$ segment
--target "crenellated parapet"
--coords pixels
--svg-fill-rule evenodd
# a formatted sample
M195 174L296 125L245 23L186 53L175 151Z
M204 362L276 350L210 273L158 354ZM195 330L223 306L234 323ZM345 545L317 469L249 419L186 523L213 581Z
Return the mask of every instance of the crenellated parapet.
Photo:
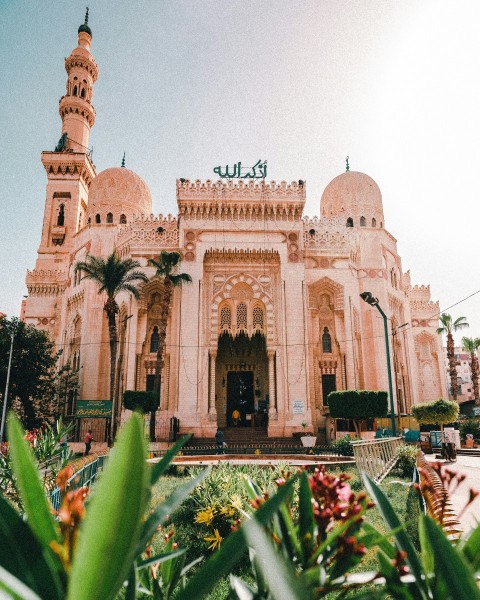
M28 292L30 296L54 296L64 292L68 284L66 271L60 270L35 269L31 271L27 271L26 282Z
M353 251L357 251L359 237L357 231L353 228L346 227L344 219L339 217L326 218L328 217L315 218L303 217L303 237L304 245L306 250L313 249L315 252L328 254L337 253L349 255Z
M151 251L165 248L176 249L179 245L179 235L178 222L177 218L169 214L168 216L149 214L151 215L135 215L130 223L120 226L115 243L117 249L122 256L131 252L137 253L141 250Z
M268 217L277 220L300 220L302 215L305 202L305 183L293 182L289 185L284 181L278 184L273 181L268 183L251 180L247 182L240 180L235 182L231 180L213 182L209 180L205 182L184 180L177 180L177 201L180 215L186 218L201 220L206 219L222 219L227 221L262 220Z

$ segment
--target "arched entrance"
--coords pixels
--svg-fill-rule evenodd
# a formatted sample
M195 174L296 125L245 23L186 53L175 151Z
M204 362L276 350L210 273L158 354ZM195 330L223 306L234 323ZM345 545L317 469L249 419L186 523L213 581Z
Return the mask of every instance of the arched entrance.
M234 425L232 416L235 409L241 414L238 426L267 425L269 391L268 386L268 363L265 338L263 334L257 333L250 337L242 332L234 338L228 333L223 333L219 336L215 370L218 382L221 382L220 393L216 396L216 407L219 427L229 427Z

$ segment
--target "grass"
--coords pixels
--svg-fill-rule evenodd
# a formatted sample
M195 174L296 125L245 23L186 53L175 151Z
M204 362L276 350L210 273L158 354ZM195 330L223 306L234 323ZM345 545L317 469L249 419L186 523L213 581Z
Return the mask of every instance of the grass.
M418 513L418 503L408 480L403 477L399 471L393 471L382 483L381 487L391 503L400 521L406 525L415 542ZM182 516L182 507L176 515L175 521L182 522L182 526L167 526L164 531L160 531L153 542L154 550L159 552L163 545L163 535L172 529L176 529L175 538L181 548L187 548L187 562L202 552L207 559L209 552L205 552L203 541L198 534L199 526L192 521L188 523L190 512L188 508ZM170 474L161 478L152 491L151 507L158 505L189 477L189 468L173 468ZM225 600L229 598L230 590L229 581L227 577L219 581L206 600ZM387 534L388 530L377 508L373 508L367 512L367 522L383 533ZM338 469L330 468L329 471L347 472L351 477L350 484L353 491L358 492L363 488L357 469L352 467L348 469ZM370 550L356 571L376 570L378 566L375 550ZM250 572L250 567L243 563L235 574L248 582L253 582ZM335 598L337 594L330 594L328 598Z

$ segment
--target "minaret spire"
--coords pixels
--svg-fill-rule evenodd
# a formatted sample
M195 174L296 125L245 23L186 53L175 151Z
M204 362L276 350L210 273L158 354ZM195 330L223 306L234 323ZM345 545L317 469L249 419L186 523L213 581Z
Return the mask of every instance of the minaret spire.
M123 168L125 168L125 152L124 152L121 164L122 169Z

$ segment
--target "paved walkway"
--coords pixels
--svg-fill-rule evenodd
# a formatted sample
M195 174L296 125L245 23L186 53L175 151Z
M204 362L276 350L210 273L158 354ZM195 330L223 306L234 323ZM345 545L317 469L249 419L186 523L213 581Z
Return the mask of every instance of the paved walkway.
M460 514L468 501L471 487L480 492L480 457L460 456L457 457L457 462L450 463L440 460L437 462L444 463L446 467L458 473L466 474L466 479L455 491L451 497L453 508L459 517L460 522L465 533L467 533L480 522L480 495L474 500L462 514ZM426 459L432 462L436 460L434 455L425 455Z

